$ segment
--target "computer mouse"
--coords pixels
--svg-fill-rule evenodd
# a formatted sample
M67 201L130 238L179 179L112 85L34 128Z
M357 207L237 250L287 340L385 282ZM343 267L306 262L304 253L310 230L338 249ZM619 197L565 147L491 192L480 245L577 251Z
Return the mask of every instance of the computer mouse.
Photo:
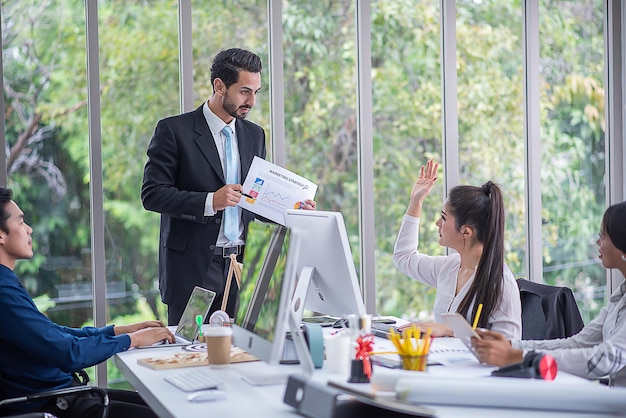
M187 400L191 402L201 402L221 400L226 399L227 395L224 391L216 390L206 390L204 391L200 391L192 393L187 396Z

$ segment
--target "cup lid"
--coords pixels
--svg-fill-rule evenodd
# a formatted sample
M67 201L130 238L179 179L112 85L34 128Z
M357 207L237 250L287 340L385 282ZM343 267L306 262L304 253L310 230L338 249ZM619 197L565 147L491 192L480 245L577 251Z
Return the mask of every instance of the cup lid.
M203 327L203 335L206 337L229 336L233 335L232 334L232 328L228 326L211 326L207 327Z

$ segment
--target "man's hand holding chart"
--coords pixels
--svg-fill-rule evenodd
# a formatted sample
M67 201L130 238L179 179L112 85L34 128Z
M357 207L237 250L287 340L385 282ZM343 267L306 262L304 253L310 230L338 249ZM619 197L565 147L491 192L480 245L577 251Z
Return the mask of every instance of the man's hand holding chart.
M286 169L258 157L255 157L243 185L243 191L239 206L282 225L285 225L283 214L286 209L300 209L306 199L314 200L318 185Z

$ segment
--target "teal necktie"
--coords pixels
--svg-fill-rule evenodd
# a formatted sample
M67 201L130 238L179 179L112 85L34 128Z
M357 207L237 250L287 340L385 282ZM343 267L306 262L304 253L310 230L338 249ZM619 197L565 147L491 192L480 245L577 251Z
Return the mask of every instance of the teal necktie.
M223 128L222 132L225 138L224 144L225 158L226 163L225 168L226 184L238 184L239 182L238 168L236 162L233 150L233 140L231 128L228 125ZM238 207L229 207L224 208L224 234L229 241L233 242L237 240L239 236Z

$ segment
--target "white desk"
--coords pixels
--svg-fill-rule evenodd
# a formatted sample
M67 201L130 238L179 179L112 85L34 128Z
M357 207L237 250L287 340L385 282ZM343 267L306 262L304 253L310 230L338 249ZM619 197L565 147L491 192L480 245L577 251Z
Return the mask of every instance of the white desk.
M167 375L186 371L189 368L154 370L138 364L137 359L148 357L156 357L181 352L181 347L131 350L115 356L114 361L119 369L145 400L161 418L184 418L206 416L208 410L214 417L253 417L257 418L270 417L292 417L297 416L291 407L283 403L284 385L258 386L253 386L242 380L242 376L248 371L252 373L271 369L278 366L272 366L259 362L232 364L225 368L219 369L214 369L207 366L200 366L224 381L227 394L227 400L194 403L186 400L187 393L181 391L162 378ZM298 366L280 366L286 368L298 369Z
M241 417L269 418L280 417L300 417L292 407L283 403L285 385L252 386L241 379L245 374L266 373L277 370L298 371L300 366L274 366L259 362L232 364L226 368L215 369L205 366L208 372L215 375L221 380L225 382L226 400L193 403L186 400L186 394L162 379L165 375L190 370L185 368L179 369L154 370L136 363L139 358L162 356L179 352L181 347L132 350L116 355L114 361L122 373L161 418L184 418L207 415L210 410L211 416L236 418ZM436 411L438 417L446 418L461 417L493 418L505 416L509 418L524 417L575 417L579 418L597 416L593 414L574 414L570 412L555 412L489 408L477 408L425 405ZM462 367L429 366L429 373L444 376L456 376L468 373L488 374L490 370L478 364ZM347 377L327 373L322 369L315 372L314 380L325 383L329 379L343 379ZM556 379L574 380L579 379L562 373ZM592 384L581 380L581 384Z

